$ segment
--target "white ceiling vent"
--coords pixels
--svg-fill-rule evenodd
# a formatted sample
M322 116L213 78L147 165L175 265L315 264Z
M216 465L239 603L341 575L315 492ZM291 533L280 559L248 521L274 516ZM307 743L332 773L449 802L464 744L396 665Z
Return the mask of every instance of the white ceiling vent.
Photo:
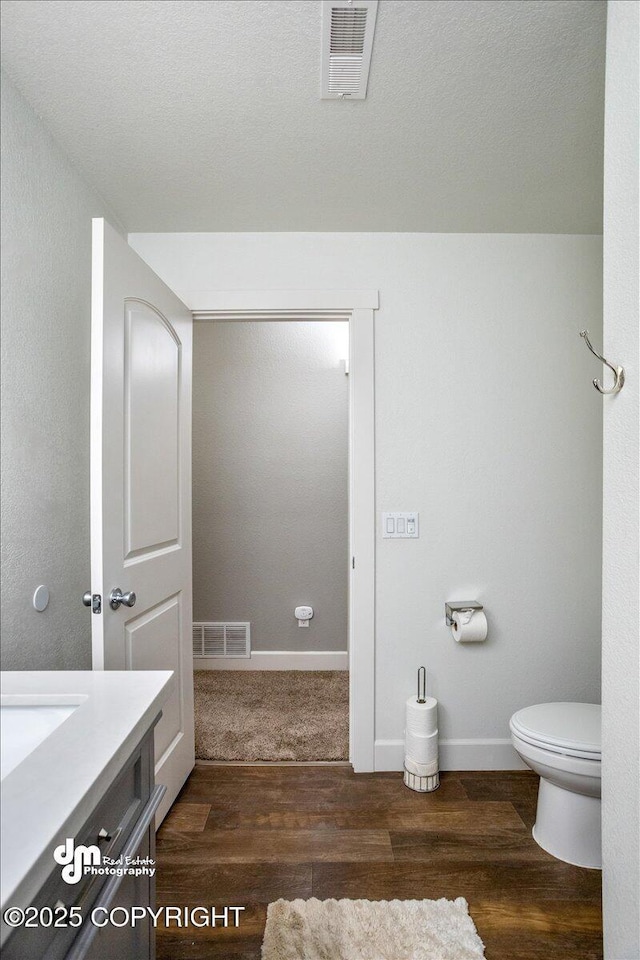
M322 99L364 99L366 95L377 10L378 0L323 0L322 49Z

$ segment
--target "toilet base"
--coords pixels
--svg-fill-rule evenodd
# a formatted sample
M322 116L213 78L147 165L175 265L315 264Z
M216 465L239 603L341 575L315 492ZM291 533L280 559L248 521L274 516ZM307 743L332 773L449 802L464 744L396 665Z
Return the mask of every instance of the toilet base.
M601 797L587 796L569 791L541 777L539 788L536 820L532 834L539 846L556 858L576 866L594 869L602 869L601 848Z

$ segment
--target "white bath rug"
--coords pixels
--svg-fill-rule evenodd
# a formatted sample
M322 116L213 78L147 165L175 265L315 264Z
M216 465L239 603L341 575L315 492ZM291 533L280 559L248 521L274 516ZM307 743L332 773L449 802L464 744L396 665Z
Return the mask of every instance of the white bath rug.
M269 905L262 949L262 960L481 960L484 956L484 946L469 915L465 898L432 900L384 901L333 899L322 901L314 898L309 900L279 900Z

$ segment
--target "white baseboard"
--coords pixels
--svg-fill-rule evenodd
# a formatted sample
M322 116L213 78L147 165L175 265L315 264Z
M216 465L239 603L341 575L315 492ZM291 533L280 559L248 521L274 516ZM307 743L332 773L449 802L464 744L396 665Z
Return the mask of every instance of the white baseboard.
M527 769L522 761L515 750L510 739L452 739L439 741L439 762L440 770L510 770ZM404 740L376 740L375 745L375 771L402 771L404 762Z
M303 670L307 671L328 670L348 670L348 653L344 651L253 651L250 658L194 658L194 670Z

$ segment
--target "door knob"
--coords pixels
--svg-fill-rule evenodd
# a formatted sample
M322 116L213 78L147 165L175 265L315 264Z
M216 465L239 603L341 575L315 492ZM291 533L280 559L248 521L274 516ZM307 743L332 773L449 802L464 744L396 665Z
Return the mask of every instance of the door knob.
M136 604L136 594L131 591L123 594L120 588L116 587L112 591L109 598L110 607L114 610L118 609L121 604L131 608Z

